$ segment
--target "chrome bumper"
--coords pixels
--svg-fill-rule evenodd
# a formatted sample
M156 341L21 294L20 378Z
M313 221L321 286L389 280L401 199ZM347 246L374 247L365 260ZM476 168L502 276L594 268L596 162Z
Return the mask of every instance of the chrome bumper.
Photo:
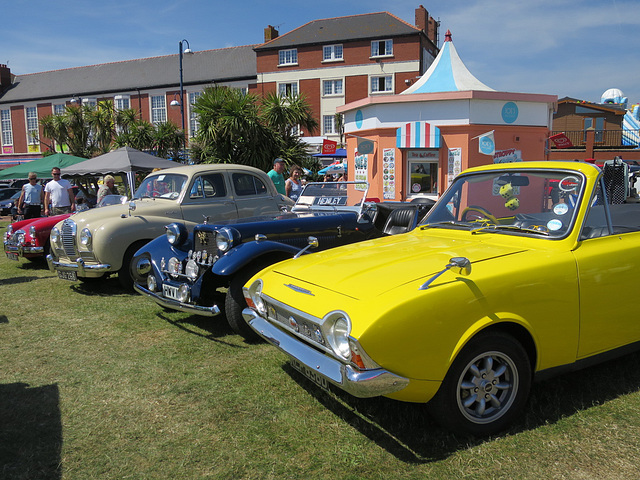
M268 342L277 347L297 363L303 365L293 365L298 370L308 370L311 378L319 376L344 391L356 397L365 398L385 395L402 390L408 385L409 379L394 374L383 369L360 371L350 365L344 364L314 349L284 332L256 314L253 310L246 308L243 312L243 317L256 332Z
M148 296L159 305L166 308L209 317L217 316L220 312L218 306L214 305L210 307L194 305L180 302L179 301L160 296L156 293L149 290L134 282L134 290L140 294Z
M55 261L53 256L50 254L46 256L46 258L49 269L53 272L58 271L75 271L79 277L87 277L98 276L112 271L110 264L96 264L86 265L85 261L81 258L76 259L76 262L66 263Z
M4 247L6 252L15 253L22 257L24 254L44 254L44 247L17 246L5 244Z

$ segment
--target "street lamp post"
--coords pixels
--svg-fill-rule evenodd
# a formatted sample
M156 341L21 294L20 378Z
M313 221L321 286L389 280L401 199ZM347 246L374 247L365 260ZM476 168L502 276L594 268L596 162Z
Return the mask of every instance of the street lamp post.
M184 98L183 77L183 54L189 54L193 53L187 40L184 39L179 42L179 68L180 90L180 100L179 104L180 106L181 118L183 134L185 138L185 148L186 146L187 138L185 126ZM171 103L171 105L175 105L177 103L175 99ZM183 44L186 44L186 49L183 49Z

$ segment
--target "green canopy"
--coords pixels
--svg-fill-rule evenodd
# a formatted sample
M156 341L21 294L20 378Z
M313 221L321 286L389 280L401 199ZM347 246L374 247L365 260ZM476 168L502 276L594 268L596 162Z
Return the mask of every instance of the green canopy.
M29 172L35 172L39 178L51 178L51 169L54 167L64 168L86 160L88 159L60 153L57 153L46 157L12 167L0 171L0 179L26 179Z

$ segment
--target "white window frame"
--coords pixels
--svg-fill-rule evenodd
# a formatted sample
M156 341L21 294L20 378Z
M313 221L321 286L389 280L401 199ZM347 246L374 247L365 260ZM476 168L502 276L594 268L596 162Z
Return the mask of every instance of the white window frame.
M330 62L343 61L344 59L343 54L344 52L342 44L335 44L331 45L327 45L323 46L323 62Z
M344 96L344 78L334 78L332 79L328 79L322 80L322 97L331 97ZM327 87L330 86L329 91L331 92L327 93Z
M299 86L297 81L293 82L283 82L277 84L278 90L278 95L282 97L286 96L290 94L294 96L299 93Z
M370 76L369 84L370 94L389 94L394 92L394 75L377 75L375 76ZM381 79L384 79L385 83L385 90L380 90L378 89Z
M82 98L82 104L83 106L87 106L96 107L97 105L97 98L93 97L89 98Z
M335 115L324 115L323 118L323 125L322 123L323 130L323 134L326 135L336 134L338 133L336 128L335 119Z
M57 116L60 115L64 115L66 111L66 104L53 104L52 108L53 114Z
M371 58L389 57L393 56L393 39L385 39L379 40L371 41ZM380 53L380 45L383 44L385 52Z
M279 62L278 66L285 66L298 65L298 61L297 48L281 50L279 52Z
M38 135L39 137L39 130L38 117L37 106L31 107L25 107L25 123L26 127L27 141L28 145L39 145ZM31 133L32 131L37 131L35 138Z
M151 95L150 98L151 120L151 124L157 125L163 123L167 121L167 113L166 96L163 94L159 95Z
M114 109L117 111L126 110L131 108L130 97L129 95L116 95L114 98Z
M11 109L4 109L0 111L0 135L2 142L2 146L13 146L13 138L11 116Z
M197 115L193 110L193 106L195 102L202 94L202 92L198 91L196 92L190 92L187 94L188 98L189 119L189 123L188 127L189 131L189 138L195 137L200 127Z

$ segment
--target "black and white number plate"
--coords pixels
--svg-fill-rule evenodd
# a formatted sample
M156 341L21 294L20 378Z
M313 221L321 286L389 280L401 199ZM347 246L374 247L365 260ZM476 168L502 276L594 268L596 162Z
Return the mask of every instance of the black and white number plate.
M17 253L11 252L5 252L8 259L16 261L18 261L19 257Z
M165 298L169 298L175 300L179 300L178 295L178 288L167 284L163 284L163 295Z
M58 270L57 273L59 278L62 279L72 281L77 281L77 273L74 271L62 271Z
M324 389L328 389L329 387L326 378L307 366L303 364L296 359L290 358L290 364L299 372L319 386Z

